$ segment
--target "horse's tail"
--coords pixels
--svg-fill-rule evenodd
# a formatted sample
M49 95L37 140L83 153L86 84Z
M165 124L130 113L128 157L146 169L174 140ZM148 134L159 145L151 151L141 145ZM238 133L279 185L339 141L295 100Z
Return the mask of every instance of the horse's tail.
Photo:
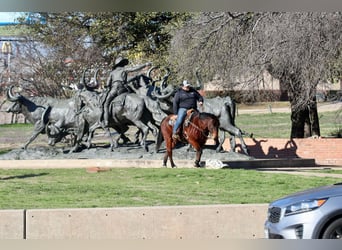
M162 143L164 139L162 133L162 129L163 123L166 118L164 118L161 123L160 126L158 133L156 145L155 151L156 149L156 153L158 153L159 150Z

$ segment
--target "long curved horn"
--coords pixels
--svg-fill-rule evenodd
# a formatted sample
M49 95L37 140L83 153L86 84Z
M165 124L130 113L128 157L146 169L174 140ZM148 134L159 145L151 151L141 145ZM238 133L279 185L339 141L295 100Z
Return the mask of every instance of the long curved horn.
M159 68L158 66L154 66L152 67L148 70L147 75L150 79L152 79L151 74L153 70Z
M12 90L14 86L10 86L7 91L6 93L7 97L8 100L12 102L15 102L19 100L20 95L17 93L15 96L12 92Z
M85 80L86 76L85 78L86 73L88 70L88 68L85 68L83 72L80 80L80 86L81 84L82 88L86 88L89 91L93 91L96 87L97 82L95 80L95 87L86 83L86 78ZM98 68L95 73L94 79L98 78L97 77Z
M80 79L80 86L82 86L82 88L86 86L85 77L86 71L89 69L85 68Z
M164 89L164 91L165 93L167 89L167 94L161 95L158 94L155 90L155 88L153 89L152 94L153 95L157 98L160 99L166 99L173 95L175 92L173 87L172 86L168 86L168 87Z
M97 80L99 69L100 68L97 68L94 74L94 79L95 87L96 87L100 86L98 80Z
M88 91L92 91L100 85L97 84L99 84L97 80L97 77L99 69L98 67L95 71L94 76L91 80L89 84L87 84L85 83L85 87ZM85 80L83 81L85 82Z
M201 90L199 89L203 89L203 85L200 75L199 77L199 72L198 68L195 72L195 74L197 81L196 79L197 89Z
M169 76L171 72L170 68L168 67L166 67L166 70L168 72L164 75L163 79L167 79Z
M168 86L167 82L169 75L170 77L171 72L169 68L167 66L166 69L167 73L163 76L162 82L160 86L162 92L166 91L165 90Z

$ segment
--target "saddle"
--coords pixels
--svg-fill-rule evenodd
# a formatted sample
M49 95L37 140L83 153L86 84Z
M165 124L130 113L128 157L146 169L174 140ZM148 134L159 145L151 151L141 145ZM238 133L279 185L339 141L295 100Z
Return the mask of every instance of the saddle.
M120 107L125 105L125 102L128 92L124 92L124 93L118 95L112 100L111 105L116 106L120 106Z
M175 123L177 119L177 115L173 114L169 116L171 117L170 118L168 124L171 126L173 126Z
M183 128L189 126L189 124L193 116L197 111L194 109L188 109L187 112L186 116L180 127L179 127L177 132L180 136L181 137L180 140L185 143L186 143L187 136L188 137L186 133L183 133ZM177 115L173 114L172 116L171 114L169 121L169 125L172 126L174 125L177 119Z
M191 122L192 115L197 111L194 109L189 109L191 110L187 110L187 114L184 121L183 120L183 124L186 124L187 127L188 124L190 120ZM169 125L172 126L174 125L176 121L178 116L174 114L173 113L170 117L169 121Z

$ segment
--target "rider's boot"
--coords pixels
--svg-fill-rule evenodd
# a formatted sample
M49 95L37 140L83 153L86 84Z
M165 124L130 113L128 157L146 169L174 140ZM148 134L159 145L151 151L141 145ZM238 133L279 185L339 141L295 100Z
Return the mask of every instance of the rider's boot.
M176 132L172 134L172 139L176 140L180 140L180 133L181 129L179 127Z

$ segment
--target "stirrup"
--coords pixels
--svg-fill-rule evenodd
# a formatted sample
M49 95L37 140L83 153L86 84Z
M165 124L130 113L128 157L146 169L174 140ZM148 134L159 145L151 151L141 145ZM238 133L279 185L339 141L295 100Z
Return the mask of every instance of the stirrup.
M181 139L180 138L178 134L173 134L172 137L172 139L177 140Z

